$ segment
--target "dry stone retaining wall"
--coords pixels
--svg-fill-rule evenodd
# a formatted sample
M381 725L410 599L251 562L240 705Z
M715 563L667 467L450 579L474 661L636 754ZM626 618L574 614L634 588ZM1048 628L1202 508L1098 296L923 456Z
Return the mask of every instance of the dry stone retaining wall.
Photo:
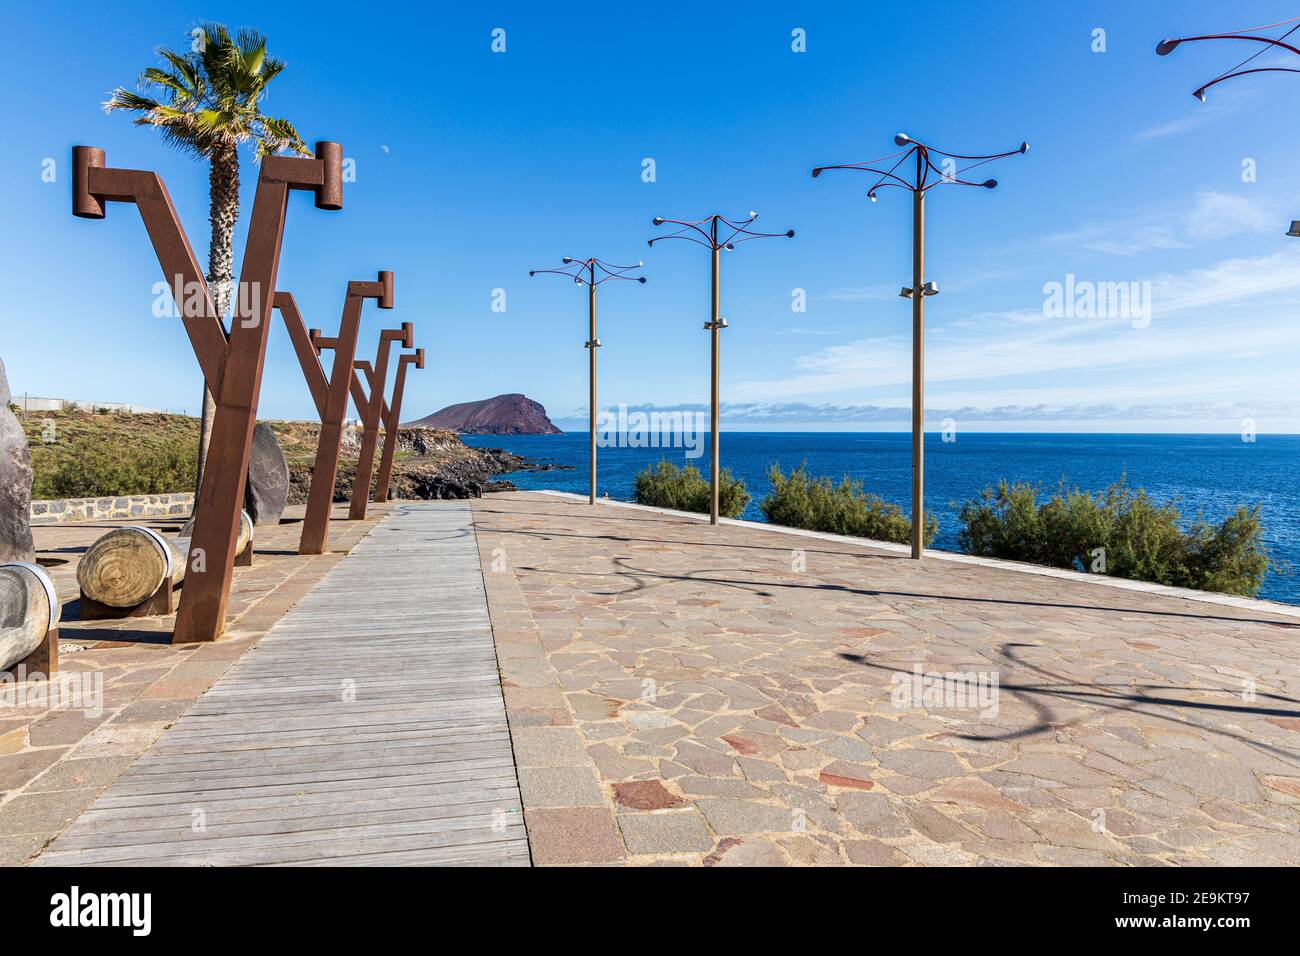
M31 501L31 524L36 525L91 520L170 516L187 516L193 511L194 497L193 493L171 493L112 497L41 500Z

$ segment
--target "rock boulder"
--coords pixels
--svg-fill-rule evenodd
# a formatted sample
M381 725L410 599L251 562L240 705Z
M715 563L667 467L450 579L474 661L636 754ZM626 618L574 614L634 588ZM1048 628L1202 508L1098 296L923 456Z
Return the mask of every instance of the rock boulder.
M28 446L21 424L9 408L11 397L3 362L0 360L0 562L17 561L34 562L33 541L30 528L30 507L33 476Z
M245 509L253 519L255 525L277 525L287 502L289 491L289 468L285 457L273 430L268 424L258 423L255 428L249 464L245 495Z

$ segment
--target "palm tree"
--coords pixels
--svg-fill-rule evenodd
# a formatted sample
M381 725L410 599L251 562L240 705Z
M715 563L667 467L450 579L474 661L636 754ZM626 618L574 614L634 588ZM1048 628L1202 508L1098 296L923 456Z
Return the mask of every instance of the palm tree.
M104 105L105 111L126 110L138 113L134 125L157 127L168 144L210 161L210 241L207 280L217 313L223 322L231 297L233 262L233 230L239 214L239 144L252 143L257 159L289 149L303 155L310 155L291 122L263 114L260 102L269 83L284 69L284 62L266 55L266 38L259 32L241 28L233 34L221 23L205 23L193 31L192 49L183 55L161 47L158 52L165 64L144 70L137 81L141 94L119 87ZM201 482L216 404L205 382L203 398L196 493Z

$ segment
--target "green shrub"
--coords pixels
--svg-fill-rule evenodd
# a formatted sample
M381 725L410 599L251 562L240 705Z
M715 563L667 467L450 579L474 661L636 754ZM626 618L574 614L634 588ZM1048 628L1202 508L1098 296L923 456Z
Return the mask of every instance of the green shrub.
M711 509L711 493L710 484L696 467L690 465L680 468L665 459L656 465L647 467L635 476L635 499L638 503L676 510L709 513ZM743 482L733 477L728 469L722 468L719 475L719 512L724 517L737 518L743 513L751 498Z
M907 544L911 539L911 522L898 505L886 502L877 496L865 493L862 482L845 476L837 486L827 477L810 478L804 462L786 477L778 463L769 467L768 475L773 491L759 506L770 523L784 526ZM929 545L937 535L938 525L933 514L927 513L924 532L924 544Z
M45 455L45 448L33 448L34 477L32 495L35 499L125 496L139 494L163 494L190 490L194 487L197 475L197 439L173 438L156 444L132 445L107 442L81 441L60 448L58 455Z
M1173 502L1156 503L1142 489L1130 489L1123 478L1102 492L1093 493L1062 487L1040 504L1038 490L1031 484L1001 481L962 506L959 545L971 554L1017 560L1048 566L1101 572L1114 576L1168 585L1252 596L1258 593L1270 563L1263 541L1258 507L1240 506L1218 526L1198 517L1186 532L1180 526L1180 514Z

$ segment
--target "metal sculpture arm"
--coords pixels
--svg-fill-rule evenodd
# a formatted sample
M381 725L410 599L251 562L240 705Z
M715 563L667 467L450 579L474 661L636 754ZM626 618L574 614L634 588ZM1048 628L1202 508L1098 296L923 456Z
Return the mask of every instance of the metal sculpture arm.
M812 178L818 178L825 170L849 170L866 172L879 177L868 190L867 196L874 202L879 189L892 186L910 191L923 193L938 185L961 185L992 189L998 185L996 178L978 182L962 179L962 174L996 160L1028 152L1028 142L1023 142L1015 149L993 154L957 154L924 144L900 132L894 139L895 144L904 148L886 156L858 163L835 164L813 167ZM931 161L931 153L957 161L969 161L969 165L956 169L950 173L943 171ZM894 173L904 162L914 156L916 160L916 170L912 182ZM881 169L876 164L884 162L899 157L888 169ZM937 180L930 181L931 171L937 176Z
M1216 76L1193 92L1194 96L1203 103L1206 99L1206 90L1227 80L1251 74L1279 72L1290 73L1300 73L1300 68L1272 66L1241 69L1247 64L1271 49L1281 49L1300 57L1300 48L1284 41L1300 29L1300 16L1271 24L1229 32L1162 40L1156 47L1156 55L1167 56L1184 43L1218 40L1238 40L1261 44L1260 48L1232 67ZM1262 31L1276 28L1287 24L1295 24L1278 38L1254 35Z
M625 266L615 265L596 258L578 259L566 256L562 258L562 264L570 268L560 269L547 269L529 270L530 277L540 274L555 274L564 276L576 283L594 287L606 281L615 280L646 282L645 276L631 276L627 273L643 267L643 262Z

